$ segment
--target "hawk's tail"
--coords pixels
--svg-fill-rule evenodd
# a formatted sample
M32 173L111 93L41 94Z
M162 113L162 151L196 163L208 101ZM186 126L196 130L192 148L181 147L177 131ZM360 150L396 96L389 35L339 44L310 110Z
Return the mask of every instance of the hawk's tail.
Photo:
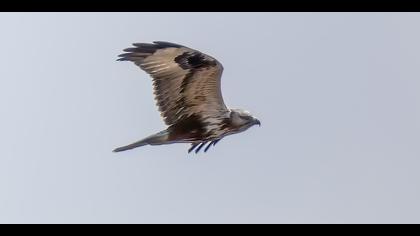
M141 140L136 142L122 147L117 148L112 152L119 152L133 149L139 147L147 145L159 145L167 143L168 139L168 131L166 130L160 132L145 138Z

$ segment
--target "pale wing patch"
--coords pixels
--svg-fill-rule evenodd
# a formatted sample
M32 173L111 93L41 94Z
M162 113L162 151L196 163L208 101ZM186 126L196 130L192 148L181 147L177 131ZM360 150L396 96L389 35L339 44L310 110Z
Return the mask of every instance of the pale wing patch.
M192 108L192 112L199 113L208 116L219 116L227 111L227 107L225 106L221 92L221 88L220 81L221 72L215 67L211 67L201 70L197 70L191 78L186 90L185 91L185 98L187 102Z
M143 60L139 65L144 70L152 76L154 80L154 92L157 105L166 124L170 125L176 122L177 118L176 114L179 110L177 101L181 99L180 89L185 75L190 72L181 68L174 62L174 58L180 55L186 51L189 51L185 48L167 48L158 50L152 55Z

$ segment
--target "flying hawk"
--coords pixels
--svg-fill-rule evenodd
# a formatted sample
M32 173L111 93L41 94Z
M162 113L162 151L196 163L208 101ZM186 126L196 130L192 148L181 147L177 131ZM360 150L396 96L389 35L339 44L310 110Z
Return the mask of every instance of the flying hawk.
M244 110L227 108L224 103L221 91L221 79L223 68L222 64L212 57L193 49L174 43L159 41L151 43L134 43L132 48L124 49L124 54L119 55L118 61L129 61L133 62L153 78L154 92L156 101L164 121L169 127L165 130L152 135L132 144L115 149L114 152L119 152L146 145L158 145L176 143L191 143L191 147L188 152L195 150L197 154L206 143L205 153L213 144L213 146L225 136L245 131L253 125L261 125L260 121Z

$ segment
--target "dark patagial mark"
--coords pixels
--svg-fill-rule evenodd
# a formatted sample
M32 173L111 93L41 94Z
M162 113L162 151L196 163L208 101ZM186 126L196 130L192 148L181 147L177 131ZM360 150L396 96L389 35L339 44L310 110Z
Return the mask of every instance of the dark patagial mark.
M216 65L216 64L215 60L210 59L201 53L197 52L185 52L174 59L175 62L178 63L181 68L186 70L191 69L198 69L203 67L212 66Z

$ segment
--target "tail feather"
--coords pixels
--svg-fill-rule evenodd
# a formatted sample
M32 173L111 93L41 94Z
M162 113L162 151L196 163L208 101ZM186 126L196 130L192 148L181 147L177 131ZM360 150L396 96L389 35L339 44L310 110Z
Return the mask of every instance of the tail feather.
M143 140L136 142L128 145L117 148L112 151L115 152L119 152L133 149L139 147L146 145L148 145L148 143Z
M146 138L128 145L117 148L112 151L115 152L119 152L133 149L139 147L147 145L156 145L165 144L168 140L168 132L165 130L150 136Z

